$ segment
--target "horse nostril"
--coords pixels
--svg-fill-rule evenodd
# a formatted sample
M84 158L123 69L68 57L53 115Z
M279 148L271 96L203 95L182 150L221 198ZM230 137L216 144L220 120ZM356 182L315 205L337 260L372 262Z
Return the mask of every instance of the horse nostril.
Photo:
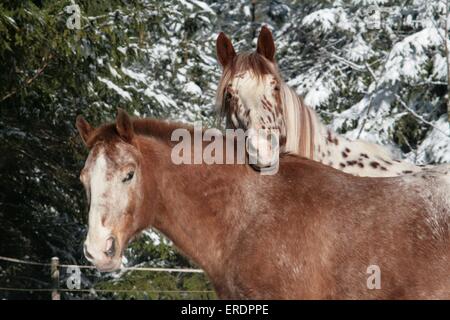
M106 245L107 250L105 252L106 256L111 257L109 258L114 257L115 253L115 239L112 237L111 237L107 239L107 247Z
M85 243L83 249L85 257L90 261L92 261L94 259L92 255L88 252L86 244Z

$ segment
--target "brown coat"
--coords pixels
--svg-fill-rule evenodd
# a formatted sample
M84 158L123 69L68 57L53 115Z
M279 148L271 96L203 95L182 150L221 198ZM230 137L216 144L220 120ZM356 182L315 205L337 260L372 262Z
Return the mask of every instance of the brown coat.
M188 257L205 270L214 285L220 298L241 299L429 299L450 298L450 175L431 172L397 178L363 178L352 176L316 162L295 156L283 156L278 174L271 176L262 176L247 165L174 165L170 158L171 148L170 133L179 126L155 120L130 120L126 114L118 118L117 123L103 126L97 129L83 127L83 120L79 118L78 127L91 152L101 145L110 148L109 156L114 163L115 150L125 143L131 144L141 155L140 174L144 183L139 193L144 197L139 206L131 202L132 216L125 214L127 223L115 228L118 238L123 239L119 245L121 254L129 239L142 229L153 227L161 231ZM367 268L371 265L378 265L381 271L381 289L367 289Z

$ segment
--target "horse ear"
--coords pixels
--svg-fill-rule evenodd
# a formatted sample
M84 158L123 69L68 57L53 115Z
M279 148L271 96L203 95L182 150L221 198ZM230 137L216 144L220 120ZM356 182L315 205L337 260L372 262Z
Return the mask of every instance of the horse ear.
M116 119L116 129L120 137L124 140L129 143L131 143L134 136L134 130L132 121L127 112L120 108L118 108L118 111Z
M275 44L272 35L271 31L265 26L264 25L261 29L258 39L257 44L257 53L258 53L262 55L270 61L275 63Z
M92 133L95 129L85 120L83 116L79 115L76 119L76 126L82 139L85 144L86 146L87 144L87 142Z
M218 37L216 41L216 51L218 60L222 67L226 67L233 59L236 55L234 48L230 40L225 34L226 33L221 32Z

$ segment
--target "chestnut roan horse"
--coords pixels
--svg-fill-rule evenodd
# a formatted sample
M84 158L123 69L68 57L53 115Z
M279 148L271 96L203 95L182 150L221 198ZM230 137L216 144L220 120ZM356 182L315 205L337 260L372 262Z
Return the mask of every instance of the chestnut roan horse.
M408 162L392 158L388 150L378 145L360 140L351 141L337 134L320 122L319 118L315 112L305 104L301 97L283 81L277 67L275 56L275 44L270 31L267 27L262 27L257 43L257 48L255 52L242 53L237 54L231 42L224 33L220 33L217 39L217 58L223 68L223 72L217 90L217 107L226 120L228 128L241 128L245 130L277 130L280 135L280 151L297 154L320 162L351 174L361 176L386 177L403 175L421 171L425 167L420 167ZM270 159L266 153L260 153L257 159L256 166L265 167L269 165ZM264 145L264 138L259 138L258 145Z
M82 138L90 152L80 176L90 204L89 215L89 229L85 245L85 255L100 271L110 271L120 268L123 253L129 241L143 229L153 227L165 234L183 253L204 270L212 282L220 298L243 299L371 299L450 298L450 175L431 171L400 177L379 179L355 177L308 159L288 155L281 158L278 175L262 176L247 165L174 165L171 160L171 133L181 125L149 119L132 119L123 111L119 111L116 122L93 128L80 115L76 124ZM380 289L368 287L368 267L373 265L380 267Z

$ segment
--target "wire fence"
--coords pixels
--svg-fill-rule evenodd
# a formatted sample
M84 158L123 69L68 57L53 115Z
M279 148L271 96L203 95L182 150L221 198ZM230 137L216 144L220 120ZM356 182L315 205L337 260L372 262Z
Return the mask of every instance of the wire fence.
M133 292L144 293L187 293L215 293L211 290L145 290L123 289L73 289L59 288L58 291L63 292L73 292L96 293L129 293ZM55 289L45 288L16 288L0 287L0 290L7 291L30 292L51 292Z
M125 267L120 270L127 271L137 271L160 272L167 272L188 273L205 273L202 269L178 268L168 268L146 267ZM41 266L51 266L51 263L47 263L37 262L12 258L8 257L0 256L0 260L16 263ZM71 268L90 269L96 269L96 266L79 265L71 264L59 264L59 267Z
M59 268L70 268L89 269L96 270L95 266L80 265L72 264L59 264L59 259L56 257L52 258L50 263L39 262L14 258L2 256L0 256L0 261L4 261L12 263L37 266L46 267L50 267L51 269L52 288L24 288L0 287L0 291L23 292L27 292L31 293L38 292L47 292L51 293L52 300L59 300L61 292L70 293L89 293L93 294L100 293L133 293L156 294L188 294L192 293L203 294L212 294L215 292L211 290L164 290L118 289L114 289L88 288L84 289L78 288L59 288ZM153 272L186 273L204 273L204 271L200 269L182 268L169 268L147 267L126 267L121 269L121 271L134 271Z

